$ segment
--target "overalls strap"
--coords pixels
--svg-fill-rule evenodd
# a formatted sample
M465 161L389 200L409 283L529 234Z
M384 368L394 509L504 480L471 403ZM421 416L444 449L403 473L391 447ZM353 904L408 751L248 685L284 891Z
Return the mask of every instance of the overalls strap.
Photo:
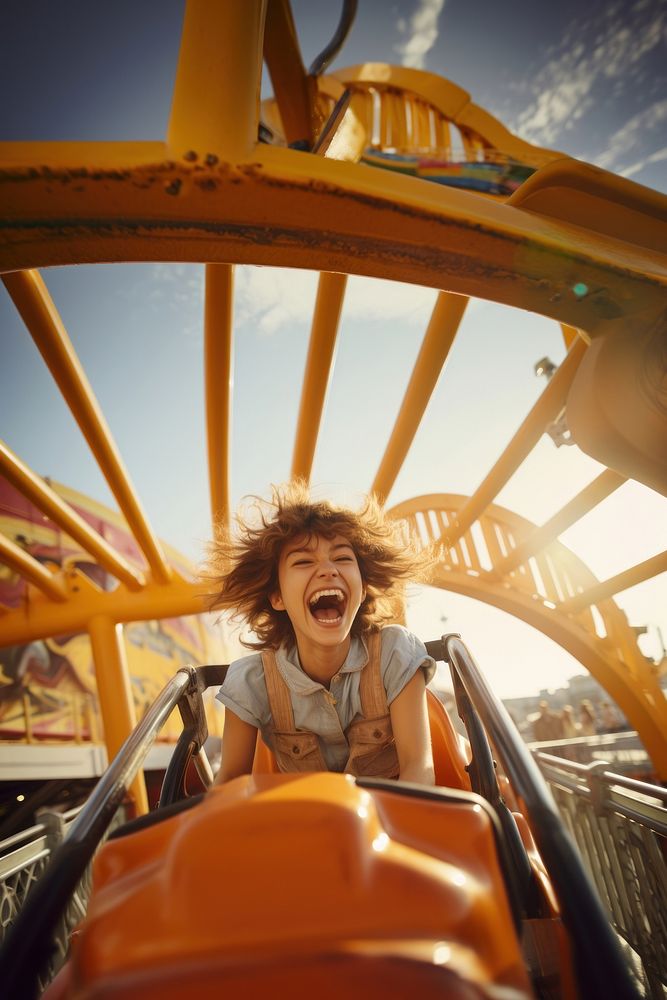
M360 685L359 690L362 714L365 719L372 719L379 718L388 714L388 708L386 696L381 670L381 633L377 631L370 634L367 640L368 662L362 670L360 676Z
M261 653L270 708L273 722L272 747L280 772L314 772L327 770L317 736L312 732L296 730L295 726L290 692L287 683L279 672L274 651L266 650Z
M345 770L352 775L394 779L399 777L400 768L381 670L381 632L370 633L366 640L369 660L361 670L359 687L362 715L353 720L346 732L350 751Z
M291 699L289 689L278 669L274 650L264 650L261 654L268 697L274 728L281 732L293 732L295 728Z

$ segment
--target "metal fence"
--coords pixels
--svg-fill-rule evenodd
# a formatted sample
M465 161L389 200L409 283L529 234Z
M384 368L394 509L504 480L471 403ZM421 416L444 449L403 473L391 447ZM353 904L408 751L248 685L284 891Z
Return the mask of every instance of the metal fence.
M613 926L635 955L641 967L638 971L646 996L658 1000L667 998L667 789L610 772L608 763L600 762L584 765L537 751L535 756L550 787L565 823L575 840L600 896L608 910Z
M578 737L546 742L528 741L529 749L582 764L604 762L608 770L615 774L641 778L650 781L654 772L652 763L637 733L629 730L616 733L601 734L593 736Z
M70 827L84 806L80 806L63 813L45 811L40 814L38 824L0 842L0 942L4 939L31 889L41 877L49 862L52 854L64 840ZM75 890L54 934L54 952L48 968L40 978L40 988L45 988L63 963L67 955L71 931L84 918L90 891L90 869L88 869ZM124 820L124 812L120 810L115 826Z

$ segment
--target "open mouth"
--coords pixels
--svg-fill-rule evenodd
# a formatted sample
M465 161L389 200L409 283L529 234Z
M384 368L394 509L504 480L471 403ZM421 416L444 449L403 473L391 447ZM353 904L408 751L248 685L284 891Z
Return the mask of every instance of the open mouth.
M341 619L346 606L346 597L340 589L334 588L316 591L309 599L309 611L318 622L325 624L337 624Z

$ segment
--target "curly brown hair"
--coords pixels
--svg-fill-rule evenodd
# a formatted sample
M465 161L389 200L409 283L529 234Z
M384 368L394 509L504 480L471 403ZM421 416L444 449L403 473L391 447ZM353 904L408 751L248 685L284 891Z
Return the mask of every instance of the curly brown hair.
M220 524L210 547L206 578L219 588L210 597L210 608L231 611L233 620L246 622L257 638L256 642L241 640L246 647L256 649L276 648L294 643L294 632L286 612L273 610L269 598L278 591L278 566L281 553L286 543L303 537L309 544L316 535L330 539L339 534L350 543L356 555L366 594L353 623L352 635L363 634L396 617L396 610L401 604L403 582L425 574L430 559L414 547L404 525L388 519L374 497L368 497L359 511L336 506L326 500L316 501L311 499L307 485L300 480L273 488L270 502L254 496L248 515L238 514L235 519L236 531Z

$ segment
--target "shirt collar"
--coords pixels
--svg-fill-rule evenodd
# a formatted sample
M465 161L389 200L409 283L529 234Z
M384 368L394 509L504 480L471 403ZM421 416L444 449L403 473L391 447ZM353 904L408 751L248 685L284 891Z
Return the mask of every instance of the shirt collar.
M290 647L280 647L276 652L276 661L279 671L290 689L295 693L303 695L311 694L318 690L323 689L323 685L309 677L301 667L297 645ZM368 661L368 650L364 638L352 636L347 656L338 673L351 673L360 671Z

